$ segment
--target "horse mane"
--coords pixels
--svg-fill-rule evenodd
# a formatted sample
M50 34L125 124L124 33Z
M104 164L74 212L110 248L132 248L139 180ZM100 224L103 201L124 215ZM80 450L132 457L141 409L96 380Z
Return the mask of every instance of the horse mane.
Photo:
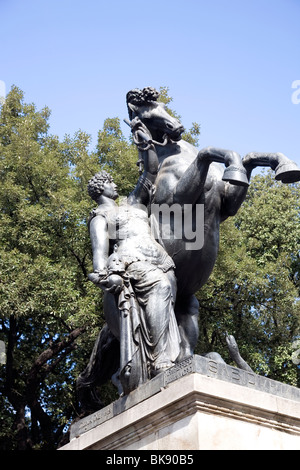
M128 109L129 117L131 120L132 118L132 110L128 105L129 103L133 105L140 106L142 106L152 102L157 101L160 94L155 88L151 87L146 87L142 89L143 90L137 88L129 91L126 96L126 101Z

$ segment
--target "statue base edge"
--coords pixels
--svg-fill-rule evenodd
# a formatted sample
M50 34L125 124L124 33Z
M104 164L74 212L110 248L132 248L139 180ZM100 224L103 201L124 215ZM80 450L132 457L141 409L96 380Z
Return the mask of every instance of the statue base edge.
M73 424L70 431L70 442L58 450L213 450L226 449L230 450L279 449L300 449L300 389L197 355L187 358L119 400Z

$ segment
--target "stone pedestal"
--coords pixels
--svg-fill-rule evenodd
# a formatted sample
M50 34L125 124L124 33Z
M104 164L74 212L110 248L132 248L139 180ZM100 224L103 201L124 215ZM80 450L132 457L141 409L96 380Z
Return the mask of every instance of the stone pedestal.
M193 356L160 375L125 397L121 398L107 407L75 423L71 428L70 442L59 450L226 450L300 450L300 389L293 387L223 364L198 356Z

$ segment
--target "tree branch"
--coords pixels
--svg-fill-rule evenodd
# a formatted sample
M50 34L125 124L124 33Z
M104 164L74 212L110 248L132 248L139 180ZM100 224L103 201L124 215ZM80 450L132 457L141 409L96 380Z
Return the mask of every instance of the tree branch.
M35 360L33 365L28 374L27 379L27 387L28 391L32 388L33 384L37 385L37 381L38 375L42 368L47 362L58 354L66 348L70 347L70 346L77 338L79 336L86 330L86 326L82 326L75 329L65 338L62 341L51 344L51 346L41 353Z

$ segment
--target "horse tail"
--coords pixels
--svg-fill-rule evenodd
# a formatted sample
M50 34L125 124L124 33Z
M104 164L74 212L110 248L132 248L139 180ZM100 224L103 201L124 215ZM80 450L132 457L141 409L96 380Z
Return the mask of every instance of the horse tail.
M228 335L226 332L226 340L229 351L231 358L237 365L240 369L245 370L249 372L254 372L251 368L247 363L242 357L240 354L238 346L235 339L232 335Z

